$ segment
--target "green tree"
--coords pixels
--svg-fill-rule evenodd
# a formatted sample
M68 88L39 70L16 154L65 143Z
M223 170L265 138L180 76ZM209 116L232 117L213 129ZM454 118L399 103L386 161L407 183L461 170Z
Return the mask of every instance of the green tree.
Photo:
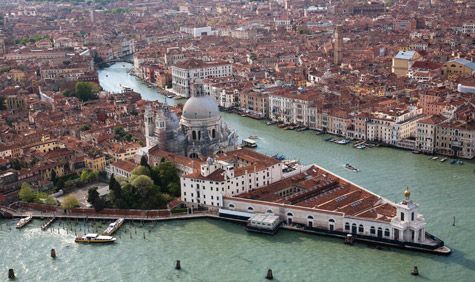
M87 183L91 181L92 181L96 180L98 176L98 172L95 170L89 169L85 169L81 172L80 179L81 181Z
M168 161L162 161L158 166L158 170L160 178L160 187L162 187L162 191L170 194L174 196L180 196L180 179L178 175L178 170L174 164Z
M87 201L92 205L94 205L96 201L100 198L99 195L98 190L97 192L97 187L92 187L88 189L88 196Z
M88 197L87 201L94 207L96 211L99 211L105 208L105 203L104 201L100 196L97 190L97 187L93 187L88 190Z
M57 204L57 200L53 197L54 196L48 195L45 200L45 204L50 205L55 205Z
M126 208L126 204L123 197L123 192L122 188L120 184L115 178L114 174L112 174L109 181L109 188L111 192L109 196L111 201L115 207L120 208Z
M133 179L133 181L131 183L133 186L139 189L143 189L151 187L154 184L150 177L145 175L140 175Z
M72 195L67 195L63 200L61 204L62 208L66 209L70 209L75 208L80 206L79 200L74 196Z
M133 137L131 134L127 133L123 127L121 126L119 126L114 128L114 138L119 141L132 141Z
M91 127L89 124L84 124L86 125L82 125L80 128L80 131L86 131L92 128Z
M134 176L139 176L141 175L150 176L150 169L148 167L140 165L133 169L131 173L133 177Z
M19 193L19 197L21 201L28 202L33 202L36 198L35 192L32 189L31 185L25 182L23 182L20 189Z
M90 82L77 82L75 86L75 95L79 100L83 101L87 101L91 100L96 99L98 98L96 94L98 93L100 89L98 85L94 83Z

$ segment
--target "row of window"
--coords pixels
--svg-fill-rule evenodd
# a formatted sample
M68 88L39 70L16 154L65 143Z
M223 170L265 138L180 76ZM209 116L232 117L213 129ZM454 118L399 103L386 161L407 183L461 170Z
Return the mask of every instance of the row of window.
M358 225L354 223L352 224L351 225L351 233L355 233L353 234L360 233L364 233L365 231L364 226L361 224ZM390 230L389 228L385 228L384 231L384 236L386 237L390 237ZM372 235L376 235L376 228L373 226L371 226L370 229L370 234ZM383 229L380 227L377 228L378 233L378 237L382 237L383 233ZM345 231L350 231L350 223L346 222L345 225Z

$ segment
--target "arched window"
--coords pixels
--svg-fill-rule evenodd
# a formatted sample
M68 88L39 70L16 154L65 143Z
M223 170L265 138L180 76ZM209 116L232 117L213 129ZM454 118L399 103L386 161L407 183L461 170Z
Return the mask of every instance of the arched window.
M345 230L348 231L350 230L350 223L346 222L345 225Z
M246 209L249 211L254 211L254 208L250 206Z
M357 232L357 227L356 223L354 223L352 224L351 233L352 233L356 234Z
M307 218L307 219L312 220L315 218L313 216L309 215Z
M216 130L214 129L212 129L212 133L211 136L212 134L212 139L215 139L216 137Z
M377 232L376 231L374 226L371 226L370 230L370 234L374 234L373 235Z
M360 223L358 230L359 233L364 233L364 226L361 224Z
M335 220L333 219L329 219L328 222L328 227L329 231L334 231L335 229Z
M201 140L201 131L198 131L198 140Z
M390 235L390 230L387 228L386 227L384 234L385 237L389 237Z
M192 132L192 140L196 140L197 139L196 132L194 129Z
M413 211L411 214L411 221L415 221L414 220L415 215Z
M400 217L401 221L404 221L405 217L403 212L402 211Z
M294 215L290 212L286 214L288 215L287 216L293 217L292 216Z
M265 212L271 214L273 213L273 211L269 209Z
M231 209L234 209L235 207L235 205L234 204L230 204L227 206Z
M335 223L335 220L333 219L329 219L329 223Z

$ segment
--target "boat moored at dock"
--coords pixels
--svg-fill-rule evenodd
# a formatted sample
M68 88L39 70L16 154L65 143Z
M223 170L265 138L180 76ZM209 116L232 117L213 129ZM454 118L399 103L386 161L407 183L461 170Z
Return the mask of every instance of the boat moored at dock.
M125 219L123 218L119 218L114 222L109 224L108 228L103 232L103 235L105 235L109 236L113 234L122 226L125 221Z
M22 228L32 221L33 217L30 215L26 217L19 220L19 221L16 225L16 229L20 229Z
M114 243L116 240L117 239L111 236L99 235L94 233L90 233L85 235L76 237L75 240L76 243L92 243L96 244L107 243Z

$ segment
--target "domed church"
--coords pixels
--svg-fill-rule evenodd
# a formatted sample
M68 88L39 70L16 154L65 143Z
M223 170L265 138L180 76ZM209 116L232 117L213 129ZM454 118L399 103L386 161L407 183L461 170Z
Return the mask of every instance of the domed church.
M144 116L145 124L146 147L150 148L156 146L163 150L193 158L204 158L215 155L216 153L234 150L237 148L237 134L229 129L222 119L217 105L213 98L208 95L203 94L202 84L195 83L193 89L192 95L184 105L181 119L165 105L160 107L154 111L150 105L147 105Z

